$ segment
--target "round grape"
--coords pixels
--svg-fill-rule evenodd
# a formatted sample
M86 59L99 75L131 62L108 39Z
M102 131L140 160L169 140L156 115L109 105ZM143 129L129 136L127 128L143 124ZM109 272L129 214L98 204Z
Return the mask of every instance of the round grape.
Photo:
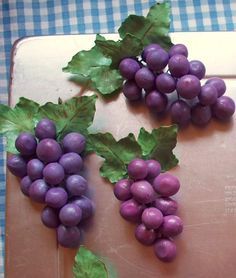
M68 203L70 204L67 204L61 208L59 214L59 218L62 224L63 224L70 227L78 225L82 218L82 211L78 205L72 203Z
M210 84L206 84L201 87L201 90L198 97L199 98L199 102L203 105L211 105L215 103L217 99L218 95L216 88Z
M41 179L43 177L43 173L44 165L41 160L34 158L36 159L31 159L27 164L27 172L28 176L32 179L31 180Z
M81 236L79 228L75 226L73 227L67 227L63 225L60 225L57 229L57 240L60 245L67 248L78 248L80 244L80 240Z
M163 221L163 216L162 212L159 209L152 207L145 209L142 214L142 220L143 224L148 228L146 229L158 229L161 225Z
M155 192L151 184L148 182L144 180L134 182L131 186L131 192L133 196L134 199L140 203L145 204L149 203L153 201L155 197Z
M142 159L136 158L131 161L128 166L128 174L131 179L136 180L144 179L147 175L148 172L146 162Z
M158 113L164 112L166 110L168 102L168 99L166 95L158 92L159 91L152 91L147 95L145 100L147 107L148 107L154 111Z
M153 206L160 210L164 216L168 215L172 215L175 214L178 208L178 205L176 201L168 197L160 197L154 200Z
M192 122L196 125L203 126L207 124L210 120L212 116L212 114L210 106L204 106L199 103L196 104L196 105L192 107L191 114Z
M140 65L135 59L129 58L125 58L120 62L119 66L119 70L121 75L126 79L131 80L129 79L134 79L136 72L140 69Z
M32 183L32 180L28 177L30 176L26 176L22 178L20 183L20 187L23 194L27 196L29 196L29 189Z
M233 100L229 97L225 96L222 96L218 98L212 108L213 115L218 119L223 121L227 120L234 114L235 110L235 104Z
M17 137L17 138L15 142L15 146L18 151L19 151L21 155L30 156L30 155L34 155L36 150L37 144L37 142L35 138L31 133L23 132Z
M62 145L64 152L74 152L78 154L82 153L84 150L86 146L86 141L85 137L81 134L76 132L72 132L70 133L69 133L64 137L62 141Z
M177 249L175 244L172 240L168 239L158 239L155 244L154 247L154 252L158 259L159 259L164 262L170 262L174 260L175 258L177 253Z
M167 94L172 93L176 88L176 84L175 80L170 74L166 73L162 73L157 76L155 81L156 83L156 87L159 92Z
M62 154L62 150L59 144L53 139L49 138L47 139L42 139L38 144L36 151L38 158L42 161L46 163L55 162L60 158Z
M47 193L46 194L45 199L45 203L51 207L56 208L60 208L64 206L67 202L68 198L68 194L67 193L63 188L59 187L56 187L49 189Z
M162 173L154 179L153 184L153 186L156 192L162 196L167 197L171 196L177 193L180 187L180 183L177 177L169 173Z
M86 191L88 187L87 181L81 176L79 175L70 175L66 180L66 188L68 192L71 196L79 196L83 195Z
M166 215L168 216L164 216L162 226L161 224L160 230L163 236L168 237L173 237L179 235L183 230L183 223L181 219L178 216L174 215Z
M188 50L186 46L182 44L176 44L172 46L169 51L169 56L171 57L177 54L180 54L186 57L188 57Z
M43 176L46 182L51 185L56 185L60 184L63 180L65 176L64 170L62 166L58 163L57 162L54 162L47 164L43 170Z
M147 89L153 88L154 86L155 80L155 76L152 71L145 67L143 67L136 72L135 76L135 80L137 84L140 88Z
M81 170L83 166L83 162L82 159L79 154L71 152L69 153L65 153L67 154L62 155L59 161L59 162L63 167L65 171L66 174L76 174Z
M136 228L135 232L135 236L138 241L143 244L149 246L147 245L152 245L155 241L157 237L157 235L155 231L153 229L149 230L146 228L144 224L139 224Z
M176 89L177 89L177 93L182 97L186 99L192 99L197 96L198 96L201 90L201 84L199 80L196 76L187 74L181 77L177 82Z
M189 62L186 57L180 54L174 54L169 60L168 64L169 70L172 76L178 78L187 74L188 74L189 70Z
M130 199L126 201L122 203L121 202L120 209L120 215L125 219L128 221L135 222L140 222L142 213L144 209L144 206L140 204L136 201L134 199Z
M156 50L161 49L161 46L158 44L152 43L154 44L150 44L145 47L141 55L143 60L146 61L146 58L148 54Z
M225 93L226 89L226 85L223 79L217 77L213 77L209 79L208 79L206 83L206 84L210 84L216 88L218 95L218 97L222 96Z
M14 175L21 178L27 175L27 168L26 163L22 156L18 155L12 155L8 157L7 162L7 166L10 172Z
M49 187L46 182L42 179L38 179L33 182L29 188L29 195L32 200L40 203L44 203L45 202L45 198L47 191L48 193Z
M189 74L196 76L200 81L205 75L206 69L204 65L201 61L195 60L193 60L189 62L190 67L189 70Z
M125 201L131 198L132 196L130 189L130 187L132 183L129 179L121 179L115 184L114 189L114 194L117 199L121 201Z
M57 228L60 224L59 218L58 216L58 212L57 210L52 208L48 206L46 206L42 211L41 216L41 220L44 225L49 228Z
M183 100L178 100L174 102L173 102L170 108L170 113L172 121L172 122L177 124L181 126L185 126L190 122L191 118L191 109L189 105Z
M82 212L82 220L90 218L93 215L94 211L94 205L92 201L88 198L85 196L79 196L81 197L76 197L72 198L70 202L79 206Z
M124 83L123 88L123 93L128 100L133 101L138 100L142 98L142 89L139 88L134 80L128 80Z
M151 159L150 160L146 160L146 163L148 172L146 178L147 179L152 179L159 175L161 171L161 166L159 162L155 160Z
M164 69L168 63L169 59L169 55L168 54L164 49L160 48L158 49L153 51L147 54L146 61L148 68L154 71L158 71L158 72Z
M54 122L49 119L45 118L45 119L40 120L36 126L35 131L35 136L40 140L44 139L49 138L55 139L56 137L56 127L54 123Z

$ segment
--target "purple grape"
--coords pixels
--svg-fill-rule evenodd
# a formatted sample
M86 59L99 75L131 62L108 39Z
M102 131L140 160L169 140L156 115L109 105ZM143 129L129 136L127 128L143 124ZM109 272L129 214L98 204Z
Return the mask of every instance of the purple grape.
M47 138L49 139L42 139L38 144L36 151L38 158L42 161L46 163L55 162L60 158L62 154L62 150L59 144L53 139Z
M83 195L86 191L88 187L87 181L81 176L79 175L70 175L66 180L66 188L68 192L71 196L79 196Z
M72 198L70 202L79 206L82 212L82 220L90 218L93 215L94 211L94 205L92 201L88 198L85 196L79 196L81 197L76 197Z
M162 173L154 179L153 184L153 186L156 192L162 196L167 197L171 196L177 193L180 187L180 183L177 177L169 173Z
M121 201L125 201L131 198L132 198L132 193L131 195L130 187L132 183L131 180L127 179L121 179L115 184L114 189L114 194L117 199Z
M196 105L192 107L191 114L192 122L196 125L203 126L207 124L210 120L212 116L212 114L210 106L204 106L199 103L196 104Z
M59 218L58 215L58 211L55 209L48 206L46 206L42 211L41 216L41 220L44 225L49 228L57 228L60 224Z
M29 195L32 200L40 203L44 203L45 202L45 198L46 194L49 189L49 187L46 182L42 179L38 179L33 182L29 188Z
M41 119L36 126L35 131L35 136L40 140L44 139L49 138L55 139L56 137L56 127L54 123L54 122L49 119L45 118L46 119Z
M135 200L134 199L130 199L126 201L122 203L121 202L120 209L120 215L125 219L128 221L135 222L140 222L141 220L141 216L144 209L144 206L140 204Z
M129 80L134 79L136 72L140 69L140 65L135 59L129 58L125 58L120 62L119 67L120 74L124 77L124 78Z
M198 96L201 90L201 84L199 80L196 76L188 74L181 77L177 82L176 89L177 89L177 93L182 97L186 99L192 99L197 96Z
M164 262L170 262L174 260L176 256L177 252L177 249L175 244L172 240L168 239L158 239L154 245L154 251L157 258Z
M206 83L206 84L210 84L214 86L216 88L218 95L218 97L222 96L225 93L226 89L226 85L223 79L217 77L213 77L209 79L208 79Z
M174 215L167 215L169 216L164 216L162 226L161 224L160 230L163 236L168 237L173 237L179 235L183 230L183 223L181 219L178 216Z
M21 190L24 195L29 196L29 189L32 183L32 181L29 176L26 176L21 179L20 186Z
M201 61L195 60L193 60L189 62L190 65L189 74L196 76L200 81L205 75L206 69L204 65Z
M235 104L233 100L229 97L225 96L220 96L222 97L219 97L214 105L213 104L212 111L214 116L218 119L223 121L227 120L234 114L235 110Z
M54 162L47 164L43 170L43 176L46 182L51 185L56 185L60 184L63 180L65 176L64 170L62 166L58 163L57 162Z
M169 59L169 55L168 54L164 49L160 48L158 49L153 51L147 54L146 59L146 61L148 68L154 71L156 71L158 72L164 69L168 63Z
M27 172L28 176L32 179L31 180L41 179L43 177L43 173L44 165L40 160L35 158L36 159L31 159L27 164Z
M142 220L143 224L148 228L146 229L158 229L161 225L163 221L163 216L162 212L158 209L154 207L149 207L144 210L142 214Z
M136 228L135 232L135 236L138 241L143 244L149 246L147 245L152 245L155 241L157 237L157 234L153 229L149 230L146 228L144 224L139 224Z
M188 74L189 70L189 63L188 59L184 56L180 54L174 54L169 60L168 64L169 70L172 76L178 78L187 74Z
M172 121L172 122L177 124L181 126L185 126L190 122L191 118L191 109L189 105L183 100L178 100L174 102L173 102L170 108L170 113Z
M57 240L60 245L67 248L78 248L80 244L80 240L81 236L79 228L75 226L73 227L67 227L63 225L60 225L57 229Z
M146 160L146 162L148 173L146 177L146 179L152 179L159 175L161 171L161 166L159 162L155 160L151 159L150 160Z
M154 111L158 113L164 112L166 110L168 102L168 99L166 95L158 92L159 91L153 90L155 91L150 92L146 97L145 101L147 106L148 107Z
M153 201L155 197L155 192L151 184L148 182L144 180L134 182L131 186L131 192L133 196L134 199L140 203L145 204L149 203Z
M22 156L18 155L11 155L7 160L7 166L10 172L14 175L22 178L27 175L27 170L26 163Z
M62 224L63 224L70 227L78 225L82 218L82 211L78 205L72 203L68 203L70 204L67 204L61 208L59 214L59 218Z
M138 100L142 98L142 89L139 88L134 80L128 80L124 83L123 88L123 93L128 100L133 101Z
M218 95L216 88L210 84L206 84L201 87L201 90L198 97L199 98L199 102L203 105L211 105L215 103L217 99Z
M143 159L136 158L131 161L128 166L128 174L131 179L136 180L144 179L147 175L148 171L146 163Z
M188 50L186 46L182 44L176 44L172 46L169 51L169 56L171 57L177 54L180 54L186 57L188 57Z
M67 153L63 155L62 155L59 161L59 162L63 167L65 171L66 174L76 174L81 170L83 166L83 162L81 157L80 155L76 153L70 152L71 153Z
M15 146L18 151L19 151L21 155L29 156L34 155L36 150L37 144L36 138L30 133L25 132L21 132L23 133L20 133L15 142Z
M45 199L45 203L51 207L56 208L60 208L64 206L67 202L68 198L68 194L67 193L63 188L59 187L56 187L49 189L47 193L46 194Z
M86 145L86 141L85 137L81 134L76 132L72 132L70 133L69 133L64 137L62 141L62 145L64 152L74 152L78 154L82 153L85 149Z
M161 46L157 44L153 44L155 43L151 44L150 44L145 47L141 55L143 60L146 61L146 58L148 54L156 50L161 49Z
M166 73L161 73L163 74L159 74L156 78L156 87L159 92L167 94L172 93L176 88L176 84L175 80L170 74Z
M143 67L136 72L135 77L136 84L141 88L146 89L150 89L154 87L155 80L155 76L152 71L145 67Z
M176 201L168 197L159 197L154 201L153 206L160 210L164 216L168 215L172 215L175 214L178 208L178 205Z

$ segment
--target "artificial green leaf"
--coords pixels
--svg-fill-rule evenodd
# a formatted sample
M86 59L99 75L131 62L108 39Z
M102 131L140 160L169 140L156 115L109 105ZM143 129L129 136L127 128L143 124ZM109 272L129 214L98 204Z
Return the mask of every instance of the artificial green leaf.
M154 147L155 147L156 143L154 136L147 131L143 128L141 128L138 137L138 142L141 147L142 151L143 158L150 154Z

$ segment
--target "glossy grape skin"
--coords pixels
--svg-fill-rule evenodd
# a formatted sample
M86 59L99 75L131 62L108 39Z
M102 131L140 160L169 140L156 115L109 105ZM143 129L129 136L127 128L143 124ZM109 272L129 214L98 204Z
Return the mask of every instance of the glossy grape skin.
M79 197L75 197L70 200L70 202L79 206L82 212L82 220L90 218L93 215L94 211L94 205L92 201L88 198L85 196L81 196Z
M147 175L148 172L146 162L142 159L136 158L131 161L128 166L128 174L131 179L136 180L144 179Z
M134 79L136 72L140 69L140 65L135 59L129 58L125 58L120 62L119 66L119 70L122 77L129 80Z
M193 60L189 62L190 67L189 72L189 74L194 75L200 80L205 76L206 70L205 66L204 65L201 61L197 60Z
M65 153L66 152L74 152L78 154L82 153L85 149L86 145L86 141L85 137L81 134L77 132L70 132L63 138L62 143L62 147Z
M174 54L169 60L168 64L169 70L172 76L178 78L187 74L188 74L189 70L189 62L185 56L178 54Z
M206 84L201 87L201 90L198 97L199 98L199 102L203 105L211 105L215 103L217 99L218 95L216 88L210 84Z
M131 186L131 192L132 194L134 199L138 202L142 204L146 204L151 202L154 200L155 196L155 192L151 184L145 180L135 181Z
M54 162L47 164L43 170L43 176L46 182L51 185L56 185L60 184L63 180L65 176L64 170L62 166L58 163L57 162Z
M181 219L178 216L174 215L166 215L168 216L164 216L162 226L161 224L160 230L163 236L168 237L173 237L179 235L183 230L183 223Z
M152 71L145 67L143 67L136 72L135 77L136 84L141 88L145 89L149 89L153 88L155 81L155 76Z
M133 101L138 100L142 98L142 89L139 87L138 86L134 80L128 80L124 83L123 88L123 93L128 100Z
M132 183L131 180L127 179L121 179L115 184L114 189L114 194L117 199L121 201L125 201L131 198L132 198L132 193L131 195L130 187Z
M156 232L152 229L150 230L146 228L144 224L143 225L142 223L138 225L135 230L135 236L138 241L144 245L148 245L146 246L152 245L155 241L157 237L157 236Z
M215 104L212 106L212 110L214 117L215 117L219 120L225 121L230 119L234 113L235 111L235 104L233 100L229 97L225 96L222 96L217 99Z
M43 162L38 159L34 158L36 159L31 159L27 164L27 172L28 176L32 179L31 180L41 179L43 176L43 172L44 166Z
M173 92L176 88L176 84L175 80L170 74L166 73L162 73L157 76L155 81L157 90L162 93L168 94Z
M146 179L150 179L154 178L160 174L161 170L161 166L159 162L155 160L151 159L150 160L146 160L146 163L148 172L146 178Z
M44 225L49 228L57 228L60 224L59 218L58 215L58 211L55 209L48 206L46 206L42 211L41 216L41 220Z
M172 121L172 122L177 124L182 127L188 125L191 120L191 109L189 105L183 100L175 100L177 101L173 102L170 108L170 113Z
M34 155L36 151L37 143L36 139L31 133L23 132L19 134L15 142L15 146L18 151L19 151L21 155L30 156L30 155Z
M210 106L204 106L199 103L196 104L196 105L192 107L191 112L191 119L194 124L199 126L203 126L209 123L210 120L212 116L212 114Z
M145 100L147 107L158 113L164 112L166 110L168 102L168 99L166 95L154 90L155 91L150 92L146 97Z
M174 200L168 197L159 197L158 199L157 197L153 203L153 206L160 210L164 216L168 215L172 215L175 214L178 208L178 203Z
M79 206L73 203L68 203L70 204L67 204L61 208L59 214L59 218L62 224L66 226L70 227L78 225L82 218L82 211Z
M146 61L146 58L148 54L152 52L161 48L162 47L158 44L152 43L154 44L150 44L145 47L141 55L143 60Z
M40 160L46 163L55 162L60 158L62 154L62 150L58 142L53 139L49 138L45 139L43 139L39 142L37 147L36 152L37 155Z
M29 189L32 183L32 180L28 177L30 176L26 176L22 178L20 183L20 187L22 192L25 196L29 196Z
M18 155L12 155L7 158L7 166L9 171L14 175L22 178L27 175L27 166L25 161L22 156Z
M179 191L180 185L178 178L173 175L169 173L162 173L154 179L153 183L153 187L157 193L161 195L162 196L167 197L171 196L175 194Z
M164 262L170 262L174 260L177 254L177 249L175 244L172 240L163 238L164 239L158 239L154 245L154 252L158 259L159 259Z
M156 71L158 72L164 69L168 63L169 59L169 55L168 54L164 49L160 48L147 54L146 61L148 68L154 71Z
M197 96L198 96L201 90L201 84L199 80L196 76L187 74L181 77L177 82L176 89L178 94L182 97L186 99L192 99Z
M163 216L162 212L158 209L154 207L150 207L145 209L142 214L142 223L149 229L158 229L161 225L163 221Z
M33 182L29 188L29 195L32 200L40 203L44 203L45 202L45 198L47 191L48 193L49 187L46 182L42 179L38 179Z
M213 77L209 79L206 82L206 84L210 84L216 88L218 95L218 97L220 97L225 93L226 89L226 85L223 79L217 77Z
M169 51L169 56L171 57L177 54L180 54L186 57L188 57L188 50L186 46L182 44L176 44L172 46Z
M142 213L144 209L144 206L140 204L135 200L134 199L130 199L126 201L122 203L121 202L120 209L120 215L125 219L128 221L132 222L136 222L136 223L140 222Z
M60 208L64 206L67 202L68 198L68 194L67 193L63 188L59 187L56 187L49 189L47 193L46 194L45 199L45 203L51 207L56 208Z
M80 244L81 234L79 229L77 226L71 227L67 227L63 225L60 225L57 229L57 240L60 245L66 248L78 248Z
M78 175L71 175L67 177L66 182L66 188L68 192L71 196L79 196L83 195L86 191L88 187L88 183L87 182L82 176Z
M45 118L43 119L41 119L36 126L35 131L35 136L40 140L47 138L50 138L55 139L56 137L56 127L54 122L49 119Z
M78 154L73 152L69 152L61 156L59 162L63 167L65 171L66 174L75 174L79 173L83 166L83 162L81 156Z

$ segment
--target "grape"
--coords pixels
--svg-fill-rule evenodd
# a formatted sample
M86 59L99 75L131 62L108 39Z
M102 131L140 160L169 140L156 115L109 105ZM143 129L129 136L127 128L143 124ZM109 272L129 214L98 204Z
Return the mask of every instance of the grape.
M73 227L67 227L63 225L60 225L57 229L57 239L60 245L67 248L78 248L80 244L81 233L80 232L79 228L75 226Z
M57 210L52 208L48 206L46 206L43 210L41 214L41 220L46 227L51 228L57 228L60 224L60 223Z
M164 50L164 49L160 48L159 49L152 51L146 55L146 61L148 68L154 71L160 71L164 69L168 63L169 57L168 53Z
M70 175L66 180L66 188L68 192L71 196L79 196L83 195L86 191L88 186L87 182L82 176L78 175Z
M189 62L186 57L180 54L174 54L169 60L168 64L169 70L172 76L178 78L187 74L188 74L189 70Z
M79 154L73 152L69 152L61 156L59 162L63 167L65 171L66 174L75 174L79 172L82 168L83 167L83 163L82 159Z
M168 197L159 197L154 201L153 206L160 210L164 216L169 215L175 214L177 210L178 206L177 202L174 200Z
M166 95L158 92L159 91L151 91L146 97L145 102L146 100L146 105L151 109L152 109L158 113L164 112L166 108L168 103L168 100Z
M153 229L149 230L146 228L144 224L139 224L136 228L135 232L135 236L137 240L141 243L145 245L152 245L155 241L157 237L157 234Z
M182 97L186 99L192 99L197 96L198 96L201 90L201 84L199 80L196 76L188 74L181 77L177 82L176 89L177 89L177 93Z
M148 172L146 178L146 179L150 179L154 178L160 174L161 170L161 166L159 162L155 160L151 159L152 160L146 160L146 163Z
M182 44L176 44L172 46L169 51L169 56L171 57L177 54L180 54L186 57L188 57L188 50L186 46Z
M136 201L134 199L130 199L126 201L122 203L121 202L120 209L120 215L125 219L128 221L135 222L140 222L142 213L144 209L144 206L140 204Z
M203 105L211 105L215 103L217 99L218 95L216 88L210 84L206 84L201 87L201 90L198 97L199 98L199 102Z
M62 145L64 152L74 152L78 154L82 153L84 150L86 146L86 141L85 137L81 134L76 132L72 132L70 133L69 133L64 137L62 141Z
M43 170L43 176L46 182L51 185L56 185L60 184L63 180L65 176L64 170L62 166L58 163L57 162L54 162L47 164Z
M190 65L189 74L194 75L200 80L205 76L206 69L204 65L201 61L195 60L193 60L189 62Z
M222 120L227 120L234 114L235 110L235 104L233 100L229 97L225 96L220 96L222 97L219 97L214 105L213 104L212 110L213 114L217 119Z
M123 88L123 93L127 99L128 99L132 101L138 100L142 98L142 89L140 89L137 85L134 80L128 80L124 83Z
M211 77L213 78L208 79L206 83L206 84L210 84L214 86L216 88L218 95L218 97L222 96L225 92L226 90L226 86L224 80L220 78L216 77Z
M177 193L180 187L180 184L178 178L173 175L169 173L162 173L154 179L153 184L153 186L156 192L160 194L161 196L168 197L173 195Z
M175 244L172 240L168 239L158 239L155 244L154 246L154 250L156 257L165 262L170 262L175 258L177 253L177 249Z
M132 196L130 189L130 187L132 183L129 179L121 179L115 184L114 189L114 194L118 200L123 201L125 201L131 198Z
M170 113L172 121L172 122L177 124L180 126L185 126L190 122L191 118L191 110L189 106L185 101L181 100L176 100L178 101L173 102L170 108Z
M142 214L142 220L143 224L148 228L146 229L158 229L161 225L163 221L163 216L162 212L159 209L152 207L145 209Z
M179 235L181 233L183 229L183 225L182 221L178 216L174 215L167 215L169 216L164 216L162 226L161 224L160 230L163 236L167 237L171 237Z
M94 211L94 205L92 201L88 198L85 196L79 196L81 197L76 197L72 198L70 202L79 206L82 212L82 220L90 218L93 215Z
M161 49L161 46L157 44L153 44L155 43L151 44L150 44L145 47L142 53L142 55L141 55L143 60L145 61L148 54L152 52L153 51L160 49Z
M29 196L29 189L32 183L32 181L29 176L26 176L21 179L20 186L21 190L24 195Z
M140 203L145 204L149 203L153 201L155 197L155 192L151 184L148 182L144 180L134 182L131 186L131 192L135 200L139 202Z
M156 83L156 87L159 92L168 94L172 92L176 89L176 84L175 80L170 74L166 73L162 73L157 76L155 81Z
M21 155L30 156L30 155L34 155L36 150L37 144L37 142L35 138L31 133L23 132L21 133L20 133L15 142L15 146L18 151L19 151Z
M36 126L35 131L35 135L39 140L49 138L55 139L56 137L56 127L53 121L50 120L46 118L45 119L41 119Z
M33 200L40 203L44 203L45 202L45 198L46 194L49 189L49 187L46 182L42 179L38 179L33 182L29 188L29 195L31 198Z
M129 58L125 58L120 62L119 66L119 70L121 75L126 79L134 79L135 73L140 69L140 65L135 59Z
M64 206L67 202L68 198L68 194L67 193L63 188L59 187L55 187L50 189L49 189L47 193L46 192L45 200L46 204L50 206L51 207L56 208L60 208Z
M128 174L130 177L131 178L135 180L144 179L147 175L148 171L146 163L143 159L136 158L131 161L128 166Z
M62 154L62 150L59 144L53 139L50 138L46 139L42 139L38 144L36 151L37 155L39 159L46 163L52 162L56 162L61 156Z
M135 80L137 84L140 88L147 89L153 88L154 86L155 80L155 76L152 71L145 67L143 67L136 72L135 76Z
M68 203L70 204L67 204L61 208L59 214L59 218L62 224L63 224L70 227L78 225L78 224L81 220L82 216L82 211L78 205L72 203Z
M31 180L41 179L43 176L43 171L44 165L40 160L35 158L36 159L31 159L27 164L27 172L28 176L32 179Z
M211 110L212 109L208 106L204 106L199 103L197 103L194 107L193 105L191 112L192 122L197 125L202 126L206 125L210 120L212 115Z
M18 155L11 155L7 160L7 166L10 172L14 175L18 177L22 177L26 176L27 172L26 162L25 161L22 156Z

